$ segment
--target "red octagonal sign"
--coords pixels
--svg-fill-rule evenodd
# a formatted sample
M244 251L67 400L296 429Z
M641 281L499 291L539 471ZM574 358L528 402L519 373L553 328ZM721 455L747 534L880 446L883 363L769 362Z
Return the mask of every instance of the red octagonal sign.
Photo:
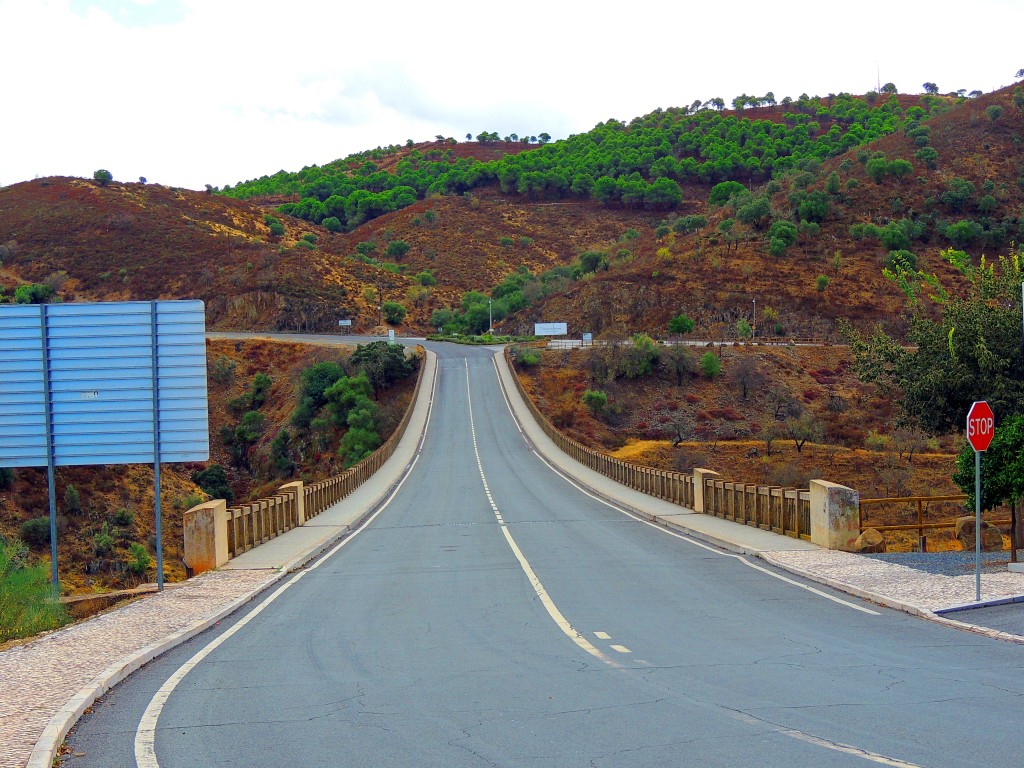
M994 436L994 414L987 402L983 401L975 401L971 407L967 416L967 438L975 451L983 451L987 450Z

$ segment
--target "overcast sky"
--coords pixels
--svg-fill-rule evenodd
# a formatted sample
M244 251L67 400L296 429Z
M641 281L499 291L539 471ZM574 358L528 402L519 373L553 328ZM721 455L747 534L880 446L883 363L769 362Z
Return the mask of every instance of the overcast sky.
M890 81L905 93L921 93L923 81L935 82L943 93L960 89L989 91L1012 83L1024 60L1018 41L1024 25L1024 0L805 2L690 2L686 0L511 3L452 0L349 2L335 0L0 0L2 111L0 123L0 186L51 174L91 177L95 169L107 168L118 181L148 181L197 189L320 164L372 147L487 131L561 137L586 131L607 118L627 120L660 107L680 106L717 96L729 101L738 94L789 96L865 91Z

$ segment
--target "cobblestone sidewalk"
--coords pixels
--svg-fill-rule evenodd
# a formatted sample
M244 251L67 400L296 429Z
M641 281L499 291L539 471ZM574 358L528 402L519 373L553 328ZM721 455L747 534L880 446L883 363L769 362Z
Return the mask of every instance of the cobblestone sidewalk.
M34 747L52 717L85 687L116 665L122 665L135 655L218 615L230 606L255 594L278 578L275 571L218 571L204 574L179 587L167 590L0 652L0 768L21 768L26 765Z
M900 564L875 559L871 557L837 551L819 550L815 551L783 551L760 553L763 559L786 570L807 576L817 581L905 610L915 608L930 612L974 602L976 585L974 573L953 575L934 573ZM982 601L993 600L1024 595L1024 573L998 572L984 572L982 578Z

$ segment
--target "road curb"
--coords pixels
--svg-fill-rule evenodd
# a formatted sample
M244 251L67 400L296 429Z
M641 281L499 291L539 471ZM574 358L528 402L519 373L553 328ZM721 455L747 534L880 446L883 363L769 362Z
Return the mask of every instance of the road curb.
M215 613L164 639L143 648L116 662L101 673L77 693L52 717L35 745L25 768L51 768L58 750L67 734L88 708L101 696L132 673L159 656L198 635L248 603L287 574L278 572L268 578L266 582L233 601Z

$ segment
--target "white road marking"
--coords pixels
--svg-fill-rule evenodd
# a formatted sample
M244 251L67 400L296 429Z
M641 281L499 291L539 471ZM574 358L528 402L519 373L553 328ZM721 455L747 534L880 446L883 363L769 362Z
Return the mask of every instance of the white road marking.
M593 633L598 639L607 640L611 637L608 633L601 631L597 631Z
M879 612L840 598L772 571L749 561L743 556L723 551L695 540L691 537L640 517L633 513L594 494L570 476L559 469L535 449L531 448L532 452L552 471L585 495L606 506L660 531L721 556L735 558L746 565L767 575L834 602L867 614L878 616ZM505 390L504 384L498 374L499 383L507 408L518 426L518 420ZM497 363L492 359L497 374ZM521 428L520 432L526 437Z
M897 768L923 768L920 765L872 752L868 750L818 737L799 730L785 727L771 721L753 716L748 713L732 710L728 710L733 717L743 722L754 725L765 726L774 729L777 733L820 747L833 751L861 758L872 762Z
M407 467L405 474L385 501L364 523L310 567L297 573L277 589L252 612L199 651L171 675L154 695L142 716L136 731L134 746L136 765L140 768L160 768L155 751L155 739L159 718L166 703L175 689L186 676L193 669L215 650L254 619L283 593L307 574L318 568L368 527L389 505L401 490L419 459L419 450ZM433 388L424 425L424 432L432 414ZM435 368L435 382L437 373Z
M594 657L615 668L621 666L593 645L574 628L557 607L516 542L493 499L489 487L478 448L475 429L475 421L473 416L468 361L466 359L466 373L467 395L472 444L480 476L492 510L500 526L502 532L513 553L542 604L556 625L565 634L579 647Z
M609 646L614 650L620 653L625 654L629 654L632 652L628 648L622 645L616 644Z

